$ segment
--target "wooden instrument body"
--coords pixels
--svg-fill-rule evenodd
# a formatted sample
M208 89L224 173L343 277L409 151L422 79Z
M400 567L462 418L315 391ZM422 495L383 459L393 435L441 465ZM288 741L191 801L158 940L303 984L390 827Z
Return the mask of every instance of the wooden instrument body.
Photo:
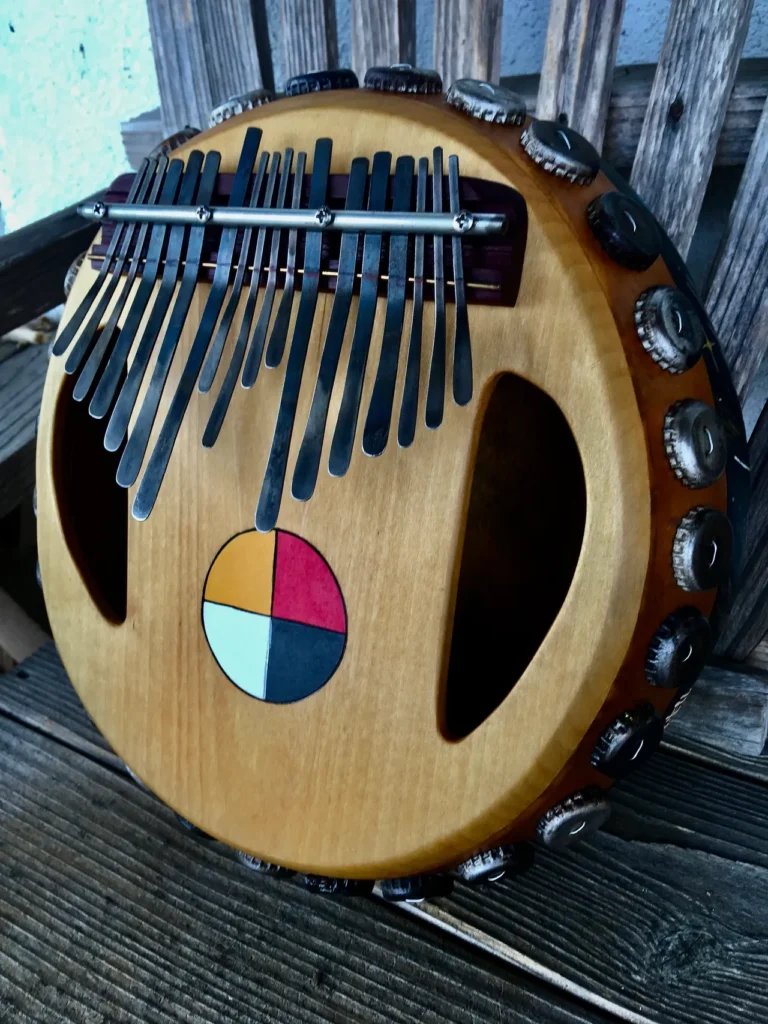
M471 307L475 397L465 408L447 401L443 426L432 432L422 426L433 310L425 303L419 426L413 447L402 451L393 438L382 456L371 460L356 448L348 474L339 480L321 472L314 497L305 504L284 496L277 527L303 536L324 555L340 583L348 615L347 647L330 682L304 701L282 705L255 700L230 683L210 653L201 624L202 591L211 562L229 537L251 528L276 417L285 365L262 372L252 392L238 388L216 446L206 451L199 442L216 395L194 393L156 507L146 523L127 518L127 613L123 623L110 622L89 593L62 519L57 460L77 460L78 452L57 449L58 417L67 415L63 360L52 360L44 395L38 443L39 548L45 595L57 644L78 693L113 748L158 796L206 832L271 862L322 874L367 878L407 875L452 864L500 839L531 838L540 814L560 797L585 786L609 783L588 761L595 740L616 715L643 699L664 712L672 694L649 685L642 670L648 642L664 617L684 604L710 612L714 592L685 594L674 581L670 552L677 522L696 504L726 510L726 481L692 492L674 477L664 453L661 431L666 410L683 396L713 402L704 363L677 377L660 369L640 346L633 322L634 301L647 286L673 283L661 258L645 273L622 269L603 253L589 230L585 212L591 198L613 188L604 175L582 188L541 173L519 149L520 129L477 123L432 97L416 99L347 91L283 100L225 123L173 154L183 157L194 148L220 150L223 171L234 171L246 125L261 126L263 150L310 149L320 135L334 138L332 173L346 173L353 158L380 150L420 156L438 145L459 156L462 174L510 184L525 196L530 225L520 292L515 308ZM498 709L460 741L446 736L440 711L476 450L486 409L500 377L509 372L535 384L559 405L578 446L587 491L581 552L564 603L532 660ZM333 296L321 293L304 375L292 448L293 460L306 420ZM190 346L209 286L198 286L152 436L154 440ZM385 300L380 298L361 408L367 408L380 344ZM331 423L338 408L354 318L353 306L331 404ZM68 299L65 321L95 277L87 260ZM566 523L574 504L564 491L552 521ZM553 477L560 475L557 450L547 455ZM402 390L405 361L402 349L397 394ZM514 591L515 563L506 567ZM495 606L496 627L507 611ZM516 539L524 559L527 537Z

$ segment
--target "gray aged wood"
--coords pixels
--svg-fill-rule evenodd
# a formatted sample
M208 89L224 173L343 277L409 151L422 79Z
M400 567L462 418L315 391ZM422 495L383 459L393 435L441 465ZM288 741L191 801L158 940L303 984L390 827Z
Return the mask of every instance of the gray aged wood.
M416 19L416 0L351 0L352 67L362 83L366 69L370 67L403 63L415 64Z
M158 81L165 133L169 135L187 125L206 129L211 109L231 96L262 87L262 78L257 50L251 0L186 0L182 4L165 0L147 0L153 52Z
M36 424L48 362L48 345L36 345L23 348L0 362L0 520L22 501L31 497L35 478L35 448Z
M745 401L768 346L768 174L768 102L766 102L730 216L728 227L716 260L706 300L708 310L730 368L733 381L741 400Z
M466 77L497 82L500 74L500 57L502 0L435 0L433 41L434 67L441 74L446 91L453 81Z
M753 0L713 0L707 3L673 0L661 53L631 177L631 184L655 213L684 257L688 252L714 159L717 144L748 26Z
M599 151L602 147L625 0L551 0L550 12L536 110L537 117L549 120L562 119L592 142Z
M335 4L333 0L280 0L280 18L283 44L282 65L284 81L296 75L316 70L323 70L336 67L338 62ZM277 84L281 89L285 82Z

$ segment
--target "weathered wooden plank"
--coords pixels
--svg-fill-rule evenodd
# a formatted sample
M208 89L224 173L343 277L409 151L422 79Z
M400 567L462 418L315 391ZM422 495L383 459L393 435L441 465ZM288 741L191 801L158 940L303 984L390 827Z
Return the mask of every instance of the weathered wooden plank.
M45 344L23 347L0 362L0 519L32 494L35 477L35 446L36 424L48 362L49 347Z
M286 81L293 76L311 71L337 67L338 51L334 0L280 0L280 9L283 45L283 74Z
M692 3L687 0L673 0L630 183L652 209L683 256L687 254L710 175L716 148L749 22L753 0L713 0L709 3Z
M502 0L435 0L433 41L434 65L441 76L446 90L455 79L467 77L494 82L499 81L501 32Z
M362 83L366 69L372 66L385 66L398 63L415 64L416 25L415 20L416 0L351 0L351 25L352 67Z
M8 720L0 728L0 808L3 824L0 860L4 882L0 894L0 1003L13 1020L85 1022L226 1022L263 1021L468 1022L598 1022L607 1018L430 931L389 907L370 900L336 901L316 897L291 882L280 882L250 873L221 844L198 842L177 827L170 812L124 777Z
M76 214L77 204L0 238L0 336L50 310L64 301L63 284L66 271L77 256L88 248L98 228ZM83 201L94 201L101 197L99 193Z
M9 595L6 591L0 588L0 658L4 655L10 661L17 663L31 656L41 647L49 642L50 638Z
M763 111L730 216L728 227L715 263L706 299L707 309L716 329L739 396L744 402L768 346L768 179L765 174L768 163L768 101Z
M160 95L165 134L169 135L187 125L202 128L207 127L209 113L213 107L234 95L262 87L262 77L257 49L251 0L187 0L183 3L169 3L165 0L147 0L151 38Z
M549 120L562 120L590 140L598 150L602 148L625 0L551 0L549 20L536 109L537 117Z

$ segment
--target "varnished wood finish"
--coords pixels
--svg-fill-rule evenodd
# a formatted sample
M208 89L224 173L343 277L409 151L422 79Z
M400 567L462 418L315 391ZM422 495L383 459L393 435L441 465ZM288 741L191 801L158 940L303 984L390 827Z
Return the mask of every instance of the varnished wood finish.
M322 474L314 498L304 506L285 497L278 523L317 545L341 582L349 617L348 650L334 679L310 699L286 707L257 702L229 684L214 664L199 624L200 591L211 560L228 537L250 527L274 422L283 370L261 374L254 394L238 390L216 448L203 452L199 441L215 395L195 396L187 413L157 506L147 523L128 523L128 617L121 627L105 622L88 596L65 543L52 485L52 416L62 384L62 361L52 363L44 397L38 461L41 559L53 628L66 665L87 706L115 749L159 795L190 820L238 847L290 866L333 874L378 877L430 869L461 858L499 835L531 835L542 809L584 783L606 784L587 762L594 740L617 713L642 698L663 709L671 696L646 684L642 668L647 643L662 618L683 602L709 612L713 595L684 595L671 580L671 546L676 524L694 503L725 508L725 484L692 493L674 479L662 450L662 421L669 404L683 396L713 400L703 364L677 378L658 369L637 342L632 317L635 298L645 287L671 282L661 261L642 274L620 269L601 252L588 229L584 210L591 197L611 187L602 175L588 188L572 187L538 170L519 149L519 130L477 124L435 99L419 100L346 92L292 99L249 113L194 142L221 151L223 171L233 171L246 124L260 124L266 149L307 148L325 131L334 137L332 173L346 173L352 158L382 149L419 156L438 144L459 156L463 173L513 184L527 199L530 227L520 297L514 310L472 309L476 398L466 409L447 404L444 425L432 433L420 428L413 448L404 453L393 444L375 461L355 452L349 474L339 481ZM561 406L579 447L587 490L587 515L581 557L562 609L526 672L496 712L462 742L448 742L439 731L436 704L445 663L474 448L493 381L502 372L515 372L541 387ZM321 295L300 401L298 423L306 419L330 302ZM207 289L201 286L181 344L186 352ZM93 276L85 267L70 298L69 314ZM380 326L372 344L371 365L376 366ZM425 309L425 337L430 335L432 309ZM338 404L342 366L331 408Z
M436 0L434 12L433 50L435 67L442 77L446 89L457 79L466 77L496 82L500 74L502 0Z
M551 0L549 20L535 116L547 120L565 119L567 124L590 140L599 151L602 147L613 78L613 74L624 9L625 0Z

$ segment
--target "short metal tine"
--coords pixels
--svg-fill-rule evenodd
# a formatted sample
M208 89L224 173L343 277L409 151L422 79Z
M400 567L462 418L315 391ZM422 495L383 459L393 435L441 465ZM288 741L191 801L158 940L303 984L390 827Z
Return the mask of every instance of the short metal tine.
M212 447L217 439L232 397L243 360L258 293L265 240L266 229L262 228L258 233L251 281L243 317L227 371L203 435L202 443L204 447ZM271 207L274 197L276 178L280 163L280 153L274 153L264 196L264 207Z
M156 341L173 297L180 266L183 243L188 230L184 224L171 227L159 290L148 320L113 410L105 432L104 445L107 450L116 451L124 440L137 396ZM179 193L179 203L191 205L195 198L203 162L203 153L195 149L188 157Z
M430 371L428 385L425 421L428 428L435 429L442 423L444 407L446 350L445 282L444 277L443 242L442 236L433 236L434 266L434 332ZM442 212L443 178L443 149L437 146L433 151L433 212Z
M139 473L166 381L186 319L191 302L197 288L206 226L202 223L190 230L184 262L184 269L178 292L140 411L130 435L117 470L117 481L119 485L127 487L134 483ZM217 179L221 158L219 152L211 151L206 155L196 201L204 207L210 203ZM140 380L133 385L138 393Z
M127 225L127 229L122 235L119 249L114 261L113 270L92 309L91 314L77 341L69 353L65 366L65 372L72 375L76 372L89 349L106 310L119 283L130 250L136 236L138 224ZM146 175L140 185L136 195L136 203L144 202L155 177L157 162L151 161Z
M404 235L391 235L389 249L387 302L378 369L363 434L363 451L370 456L380 455L387 445L392 414L406 302L408 238ZM410 156L402 156L397 158L394 182L393 211L406 212L410 210L414 171L414 159Z
M281 230L275 229L272 233L272 237L267 284L259 315L250 344L250 348L243 371L242 386L248 388L254 384L259 372L268 328L273 306L279 267L279 253L281 237ZM286 149L276 205L278 209L284 208L293 156L293 149Z
M230 295L198 382L198 390L202 393L208 392L212 386L228 334L241 298L241 293L250 257L250 252L253 235L253 228L244 228L237 268ZM250 206L258 207L264 178L269 160L269 154L265 151L260 157L254 185L251 193ZM258 263L254 261L254 274L259 274ZM259 234L262 234L264 229L260 229Z
M138 288L114 347L97 386L89 407L89 414L95 418L103 418L109 410L139 327L157 280L162 253L168 228L164 223L153 226ZM184 165L181 160L172 160L169 166L159 201L165 204L173 203L178 190Z
M290 321L295 289L295 280L298 239L298 230L290 230L288 238L288 246L285 281L282 295L268 344L265 362L267 367L276 368L282 360ZM292 198L292 209L300 209L301 199L306 160L306 153L300 151L297 157Z
M362 275L356 320L342 399L329 455L329 473L334 476L344 476L350 464L356 430L365 373L376 313L379 279L382 239L381 234L365 234L362 264ZM374 154L368 202L368 210L385 210L391 161L391 154L386 151Z
M463 257L461 236L455 234L452 238L452 256L455 304L455 315L453 365L453 391L454 401L461 406L468 404L472 397L473 388L472 357L463 265ZM461 209L460 202L459 156L451 155L448 160L448 170L450 205L451 214L458 215Z
M359 233L349 233L342 236L335 293L310 412L292 480L292 495L299 500L308 500L314 492L320 461L329 406L355 286ZM362 210L368 177L369 162L366 158L355 158L351 165L345 206L346 210Z
M179 430L208 348L227 290L237 233L237 229L225 229L222 233L214 278L197 331L163 425L134 499L133 514L137 520L146 519L154 507ZM234 207L243 205L248 189L262 134L260 129L251 126L246 133L232 187L229 204Z
M262 532L268 532L274 528L279 513L290 445L303 372L317 304L322 252L322 231L311 231L306 235L302 286L296 322L293 333L275 430L255 518L255 527ZM326 138L317 140L315 145L310 193L310 207L319 209L325 205L330 172L332 140Z
M425 239L423 234L415 237L414 248L414 280L410 339L407 359L405 381L398 428L398 444L404 448L409 447L414 440L418 408L422 343L423 303L424 295L424 261ZM418 164L417 193L416 212L425 212L428 171L428 159L421 157Z
M64 327L53 345L52 354L59 355L66 351L94 302L102 286L113 261L127 225L119 222L115 224L113 233L105 255L101 263L97 277L84 298ZM133 180L127 199L128 204L135 202L141 186L146 179L150 163L148 159L144 159Z

